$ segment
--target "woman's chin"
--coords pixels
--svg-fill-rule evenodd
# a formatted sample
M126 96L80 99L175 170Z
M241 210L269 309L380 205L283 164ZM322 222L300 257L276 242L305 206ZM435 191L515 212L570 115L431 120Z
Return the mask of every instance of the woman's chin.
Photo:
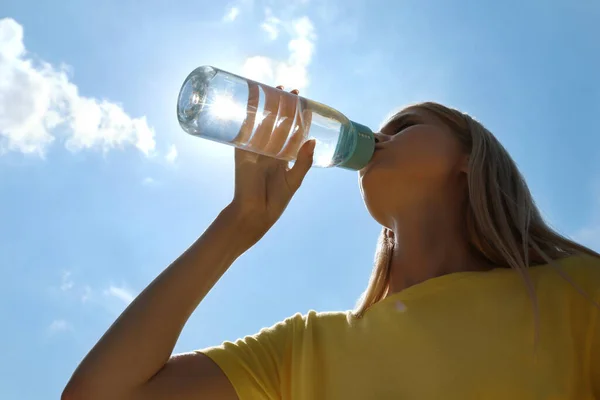
M359 176L362 177L369 173L378 162L374 156L374 158L370 160L370 161L365 167L360 170L359 171Z
M368 180L370 181L374 179L375 180L382 179L375 176L379 175L378 171L380 171L382 164L380 160L371 160L364 168L359 171L359 177L361 181Z
M366 166L366 167L359 171L359 183L362 196L365 200L371 193L378 192L381 185L381 177L378 177L377 168L374 164L370 164Z

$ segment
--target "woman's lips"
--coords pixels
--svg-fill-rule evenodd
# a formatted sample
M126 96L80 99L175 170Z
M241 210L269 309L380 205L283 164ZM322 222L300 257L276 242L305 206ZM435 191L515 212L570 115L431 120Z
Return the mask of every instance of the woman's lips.
M374 148L374 154L381 152L385 147L384 145L380 144L376 144Z

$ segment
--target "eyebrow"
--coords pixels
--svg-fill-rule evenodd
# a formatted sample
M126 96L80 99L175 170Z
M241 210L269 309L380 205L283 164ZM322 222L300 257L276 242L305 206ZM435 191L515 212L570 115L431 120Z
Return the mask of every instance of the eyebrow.
M420 118L418 114L414 112L409 112L407 113L399 113L391 117L384 125L380 130L381 134L392 135L397 133L398 129L408 122L414 121L415 119Z

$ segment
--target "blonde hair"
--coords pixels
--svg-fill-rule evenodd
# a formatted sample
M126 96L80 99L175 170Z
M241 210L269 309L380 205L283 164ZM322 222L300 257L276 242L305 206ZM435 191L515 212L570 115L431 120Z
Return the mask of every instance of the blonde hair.
M534 288L527 272L528 267L552 262L571 255L585 254L595 257L600 257L598 253L559 234L546 224L537 208L527 185L516 165L506 150L490 131L472 117L460 111L431 102L425 102L410 107L424 110L438 117L455 133L469 154L468 177L468 203L466 213L466 227L470 244L478 253L492 264L499 267L513 268L521 275L531 296L535 300ZM389 288L390 265L394 244L388 230L384 227L378 242L374 266L367 288L363 294L354 313L356 317L362 317L369 308L387 296ZM537 302L534 301L534 311L537 320Z

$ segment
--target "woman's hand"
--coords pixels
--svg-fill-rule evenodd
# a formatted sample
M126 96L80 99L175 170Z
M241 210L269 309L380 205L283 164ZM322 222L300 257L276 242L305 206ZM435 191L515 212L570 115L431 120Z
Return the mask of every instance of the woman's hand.
M311 140L303 144L298 153L297 159L292 168L288 168L288 162L239 149L235 149L235 186L234 197L229 207L243 223L243 227L248 241L247 246L250 247L258 241L274 224L280 217L293 196L300 186L305 176L312 165L315 142ZM299 91L295 90L290 92L297 95ZM283 89L282 85L277 88Z

